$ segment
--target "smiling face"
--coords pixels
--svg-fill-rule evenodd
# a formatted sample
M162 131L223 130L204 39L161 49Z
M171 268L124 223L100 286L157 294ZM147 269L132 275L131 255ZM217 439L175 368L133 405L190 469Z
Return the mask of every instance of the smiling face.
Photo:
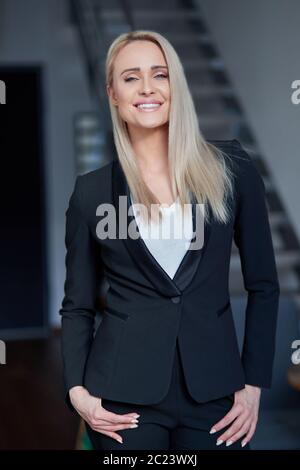
M114 105L118 106L118 111L122 119L127 122L128 126L147 128L155 128L163 125L167 123L169 119L170 95L168 68L162 52L158 46L152 42L143 40L138 40L126 45L118 54L114 62L113 79L113 87L107 86L107 91Z

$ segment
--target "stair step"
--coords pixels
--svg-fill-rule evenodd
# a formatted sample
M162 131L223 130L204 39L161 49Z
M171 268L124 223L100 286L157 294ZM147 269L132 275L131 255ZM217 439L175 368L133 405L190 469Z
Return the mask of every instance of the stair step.
M186 58L183 62L184 69L191 71L194 73L198 71L200 71L207 68L215 70L224 70L225 66L224 67L224 62L219 58L201 58L201 57L195 60L187 59Z
M207 97L203 96L194 101L196 111L197 115L207 115L205 114L212 115L210 114L217 115L224 114L224 105L223 105L221 100L216 97ZM231 114L228 110L227 115Z
M287 223L287 219L284 213L285 212L270 212L269 215L269 221L271 226L272 224L272 227L275 227L282 224Z
M290 269L282 270L278 269L278 276L280 287L281 293L292 294L296 299L299 294L300 284L300 280L298 276ZM236 293L243 293L245 290L244 285L244 281L241 269L235 270L231 268L229 275L229 281L230 291ZM299 305L300 308L300 302Z
M211 126L222 124L232 125L233 124L241 124L241 120L240 116L230 115L225 115L224 113L219 115L211 114L204 114L198 115L198 118L200 125Z
M192 24L183 17L170 18L165 16L155 20L155 31L162 34L164 36L173 44L178 44L178 31L184 42L188 41L188 36L195 33L192 29ZM136 15L134 9L131 13L131 17L134 24L138 25L139 29L153 30L153 19L149 16L143 16ZM128 27L128 18L123 14L119 14L109 21L103 18L100 11L97 19L106 25L104 26L113 26L116 24L126 26ZM205 37L208 36L206 29L203 23L197 20L197 35L203 35L203 44L206 40Z
M197 32L179 32L175 33L175 35L172 31L171 33L166 33L167 38L174 44L185 44L189 45L191 43L200 42L207 43L212 42L212 38L209 34L205 33Z
M233 86L225 85L212 84L210 85L203 85L199 86L195 85L191 87L191 91L196 100L198 97L210 95L217 96L215 95L224 96L234 96L234 91L232 87Z
M244 142L242 141L244 140L240 139L240 142L243 147L246 151L252 158L256 158L257 154L261 154L260 153L258 149L258 147L256 144L252 144Z
M261 175L262 178L266 189L266 191L270 191L272 188L272 190L274 189L274 185L270 177Z
M276 226L272 226L272 224L270 224L271 226L271 231L272 239L274 250L281 251L287 249L287 246L284 241L279 231L278 231ZM238 249L234 242L232 246L232 254L234 254L238 253Z
M147 8L132 9L132 15L135 19L139 20L151 18L154 22L154 20L158 21L162 19L162 18L172 20L190 19L194 20L196 17L200 19L199 13L198 15L196 10L192 10L181 8L177 8L175 9L165 9L155 8L151 9ZM117 8L101 8L100 11L102 18L108 21L119 19L124 17L123 9Z
M277 230L272 228L271 231L272 240L273 246L275 251L280 251L286 249L286 247L282 238Z
M291 268L299 265L300 261L300 251L296 250L289 250L275 251L276 264L278 269L282 269ZM240 269L241 266L240 261L240 257L238 252L232 250L231 262L231 267L233 270Z
M203 134L205 139L208 139L213 140L217 138L223 140L231 140L236 137L235 134L228 124L224 125L222 125L211 127L212 126L205 127L205 126L201 129L202 133Z

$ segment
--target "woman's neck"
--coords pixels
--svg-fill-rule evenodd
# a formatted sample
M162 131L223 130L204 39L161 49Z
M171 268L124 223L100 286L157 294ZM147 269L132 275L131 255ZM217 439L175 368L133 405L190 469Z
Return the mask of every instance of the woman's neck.
M140 168L143 173L152 175L164 173L164 172L168 171L168 130L164 125L156 129L134 128L136 129L130 131L130 135L132 146L134 151Z

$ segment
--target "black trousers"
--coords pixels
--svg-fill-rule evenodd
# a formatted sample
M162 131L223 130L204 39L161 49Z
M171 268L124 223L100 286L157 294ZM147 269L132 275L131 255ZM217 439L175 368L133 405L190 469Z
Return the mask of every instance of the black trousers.
M140 413L138 428L118 430L117 432L123 439L123 443L119 443L115 439L94 430L85 422L86 429L94 449L99 450L218 450L250 450L250 445L248 444L242 448L241 444L242 438L226 448L226 443L216 446L217 438L227 429L226 427L213 434L209 434L211 427L223 417L232 407L234 400L234 394L204 403L198 403L190 395L186 386L179 348L177 343L173 367L172 377L168 393L159 404L149 405L139 405L114 401L102 398L102 406L110 411L121 414L135 412Z

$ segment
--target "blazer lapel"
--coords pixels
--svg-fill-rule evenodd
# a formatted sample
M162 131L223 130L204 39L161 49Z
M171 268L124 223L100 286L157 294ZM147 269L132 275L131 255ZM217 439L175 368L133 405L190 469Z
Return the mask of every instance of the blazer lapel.
M113 200L116 212L116 220L117 234L119 230L119 218L120 214L119 207L119 196L126 196L126 206L128 223L127 228L127 236L122 239L130 255L138 268L161 294L168 297L177 296L189 285L196 272L205 251L210 234L211 229L209 224L205 223L204 228L204 242L201 249L188 249L185 254L177 270L173 279L166 272L152 255L147 246L140 235L135 239L128 236L128 224L133 224L138 234L139 233L138 226L134 216L128 213L131 204L130 197L130 192L125 175L118 159L114 159L112 171L112 182ZM196 210L200 210L196 206L196 201L193 196L192 201L193 228L194 234L196 229ZM198 230L200 230L199 223ZM195 236L190 242L194 240Z
M197 249L188 249L185 254L174 276L173 280L181 291L187 288L187 287L191 282L199 266L200 262L203 258L211 232L211 227L208 223L204 223L204 227L203 244L201 248ZM200 238L201 233L200 233L202 224L196 225L196 211L200 210L197 206L195 197L193 196L191 201L192 207L193 231L195 234L191 242L192 243L194 239Z

